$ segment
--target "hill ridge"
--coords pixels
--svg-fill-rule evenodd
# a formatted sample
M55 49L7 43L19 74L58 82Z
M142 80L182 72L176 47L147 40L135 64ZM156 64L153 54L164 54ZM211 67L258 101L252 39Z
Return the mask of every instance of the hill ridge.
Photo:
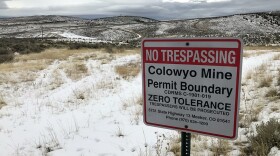
M280 11L275 12L265 12L242 14L238 14L219 17L189 19L175 20L161 21L149 18L138 16L118 16L93 19L85 19L77 17L54 15L33 16L4 19L0 20L0 37L36 38L40 37L65 39L70 41L73 40L80 42L94 42L91 40L106 42L128 42L133 45L138 45L142 38L155 38L178 37L182 38L197 37L237 37L242 38L245 44L250 45L279 45L280 41Z

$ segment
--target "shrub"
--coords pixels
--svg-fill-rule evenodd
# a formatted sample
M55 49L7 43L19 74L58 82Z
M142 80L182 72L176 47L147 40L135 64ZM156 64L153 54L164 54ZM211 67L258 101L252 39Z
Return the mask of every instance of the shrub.
M230 150L231 150L231 145L230 147L229 141L221 139L218 139L217 143L212 143L212 146L210 148L211 151L213 152L214 156L227 155Z
M169 150L171 152L176 156L180 156L181 154L181 139L180 135L176 135L172 136L169 140L170 140L169 147L170 145Z
M113 46L106 46L105 48L106 52L111 53L115 52L114 51L112 47Z
M258 87L261 88L266 87L270 87L271 84L273 79L271 76L266 76L268 77L263 77L265 78L260 79Z
M261 123L260 125L256 127L257 135L250 136L248 137L249 143L250 143L248 147L246 147L243 149L243 153L247 155L252 155L265 156L269 153L271 148L274 147L280 148L280 122L275 119L271 119L266 123Z
M82 45L78 43L73 43L75 44L70 44L69 47L69 49L73 50L80 49L83 47Z
M48 40L40 40L29 38L0 38L0 47L7 49L11 49L9 50L13 52L19 52L17 53L24 54L34 52L40 52L50 47L55 47L55 45L66 45L66 43L55 42Z
M43 44L36 44L34 45L29 47L29 51L27 53L35 52L36 53L41 52L47 48L48 47Z
M0 48L0 63L8 62L13 60L14 56L10 49L9 48L1 47Z
M0 38L0 54L4 51L6 55L6 53L7 49L12 52L12 53L17 52L21 54L33 53L35 52L37 53L42 51L48 48L54 47L55 48L65 48L74 49L89 48L94 49L101 48L105 48L106 52L110 53L114 53L117 50L124 48L130 48L130 45L117 45L110 43L88 43L78 42L80 43L72 42L57 41L49 40L40 40L33 38Z
M19 52L19 53L24 51L26 49L26 45L22 44L16 44L12 46L12 48L15 52Z
M278 100L276 99L280 98L280 93L278 93L277 89L273 88L269 89L265 96L271 99L272 100Z

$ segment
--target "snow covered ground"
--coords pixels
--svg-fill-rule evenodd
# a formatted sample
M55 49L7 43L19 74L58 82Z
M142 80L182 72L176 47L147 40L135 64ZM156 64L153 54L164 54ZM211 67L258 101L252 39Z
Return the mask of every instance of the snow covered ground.
M0 154L6 156L26 155L73 156L133 156L164 155L171 156L174 154L167 151L169 138L179 134L175 131L151 127L144 125L142 115L142 85L141 72L136 76L125 78L118 74L115 70L117 66L136 64L140 67L141 54L131 53L124 55L103 54L93 50L88 53L72 56L65 60L55 60L45 68L37 72L33 72L34 76L32 79L18 82L7 80L5 81L5 74L18 80L22 77L25 71L15 72L0 71L0 78L2 79L0 85L0 100L2 98L6 105L0 109ZM269 64L273 70L280 67L280 60L271 60L274 56L279 55L279 52L267 51L258 55L253 55L258 51L247 51L253 54L243 59L243 81L247 81L246 76L250 71L255 69L265 63L271 62ZM203 155L211 155L210 150L201 145L204 143L206 147L214 141L209 137L200 137L193 140L194 154ZM280 112L274 112L270 111L270 105L266 105L260 113L258 124L262 121L266 121L270 118L275 118L280 119ZM67 66L78 62L87 68L77 78L73 79L67 71ZM239 136L237 141L241 141L246 140L245 128L239 128ZM255 85L249 80L244 88L248 90ZM280 154L278 148L273 148L269 154L274 155ZM237 146L229 155L236 155L240 152ZM244 113L244 102L241 102L241 108ZM257 123L252 123L252 127ZM251 93L257 94L257 91Z
M105 41L99 40L96 38L92 37L88 37L74 34L75 33L67 32L60 33L56 32L54 32L52 33L57 34L62 37L64 37L60 40L67 40L77 42L81 42L94 43L98 43L102 42L104 43L108 43L111 41Z

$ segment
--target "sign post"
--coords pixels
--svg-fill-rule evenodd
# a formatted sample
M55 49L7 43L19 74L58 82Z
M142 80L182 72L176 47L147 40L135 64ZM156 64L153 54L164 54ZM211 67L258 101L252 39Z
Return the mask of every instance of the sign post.
M235 139L237 136L239 103L240 99L240 86L242 66L242 40L235 38L195 38L193 39L144 39L142 42L142 57L143 79L144 118L145 125L153 126L177 130L189 133L194 133L217 137L227 139Z
M181 156L190 156L191 150L191 133L181 132Z

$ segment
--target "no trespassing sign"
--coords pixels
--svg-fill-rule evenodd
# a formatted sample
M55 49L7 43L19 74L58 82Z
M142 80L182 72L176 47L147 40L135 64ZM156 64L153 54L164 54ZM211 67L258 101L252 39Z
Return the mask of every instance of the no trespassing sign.
M142 57L143 79L144 115L144 121L147 125L201 134L213 136L228 139L235 139L237 136L239 104L240 98L240 86L242 66L242 40L235 38L196 38L194 39L144 39L142 42Z

